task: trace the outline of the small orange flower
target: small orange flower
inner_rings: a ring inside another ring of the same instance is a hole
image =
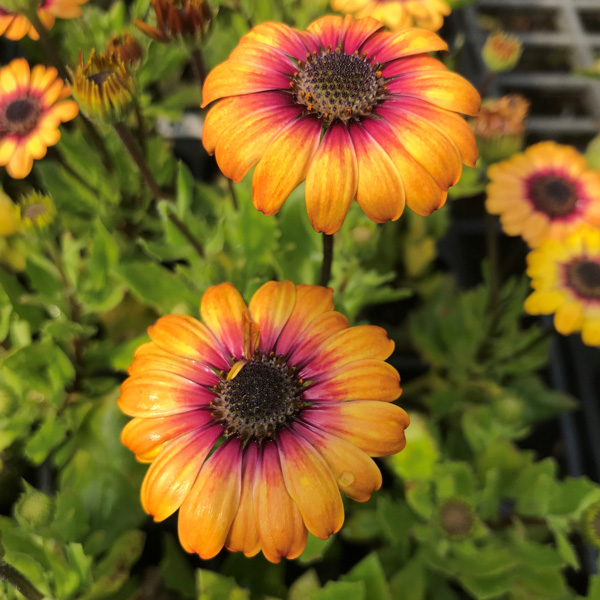
[[[331,0],[332,10],[351,14],[356,18],[370,16],[382,22],[392,31],[399,31],[416,25],[429,30],[436,31],[442,27],[444,18],[452,12],[446,0]]]
[[[161,522],[179,509],[178,528],[182,548],[205,559],[215,556],[223,547],[252,556],[261,551],[270,562],[299,556],[306,545],[307,531],[324,540],[341,528],[345,516],[339,489],[356,501],[366,501],[381,485],[381,473],[371,457],[391,454],[404,449],[408,415],[393,403],[401,394],[398,371],[385,362],[395,347],[382,328],[371,326],[348,327],[348,319],[333,310],[332,289],[295,284],[268,282],[257,291],[247,307],[238,291],[228,282],[208,289],[202,299],[200,310],[204,324],[186,315],[163,316],[149,331],[152,341],[139,347],[118,401],[122,411],[135,418],[123,429],[122,441],[143,462],[152,462],[140,490],[143,508]]]
[[[106,54],[109,58],[114,56],[126,64],[133,65],[141,61],[143,54],[142,48],[138,41],[134,39],[132,35],[128,32],[123,32],[125,33],[113,35],[107,44]]]
[[[152,26],[138,19],[134,19],[134,23],[139,29],[152,38],[160,42],[167,43],[175,39],[186,39],[201,40],[207,32],[212,16],[210,8],[205,0],[150,0],[156,16],[156,26]]]
[[[9,175],[14,178],[19,179],[26,177],[32,169],[33,161],[44,157],[48,147],[56,144],[60,138],[59,124],[73,119],[78,113],[77,104],[71,100],[64,100],[70,93],[69,87],[58,77],[56,69],[36,65],[31,71],[26,59],[16,59],[0,70],[0,166],[5,166]]]
[[[512,236],[520,235],[532,248],[537,246],[547,237],[560,239],[584,222],[600,227],[600,172],[590,169],[587,165],[585,158],[572,147],[549,142],[542,142],[530,147],[523,153],[517,154],[508,160],[494,164],[487,170],[490,181],[487,190],[486,211],[499,215],[504,232]]]
[[[88,0],[41,0],[38,10],[38,15],[42,23],[46,29],[50,29],[54,24],[55,18],[72,19],[79,17],[82,13],[80,4],[84,4]],[[11,40],[21,40],[26,34],[36,41],[39,37],[38,33],[25,16],[12,12],[0,7],[0,34]]]
[[[261,23],[244,36],[227,61],[215,68],[207,77],[203,91],[203,106],[221,99],[207,114],[202,140],[207,151],[215,156],[224,175],[239,182],[257,162],[253,177],[253,201],[256,208],[268,215],[276,214],[293,189],[306,179],[305,195],[309,219],[316,231],[332,234],[340,229],[354,197],[370,220],[380,223],[400,218],[405,205],[424,216],[444,205],[448,188],[459,181],[463,163],[474,166],[478,155],[472,130],[457,112],[474,115],[480,108],[480,96],[467,81],[427,54],[448,47],[435,33],[411,28],[395,34],[384,32],[382,23],[371,18],[358,19],[329,16],[316,20],[304,33],[278,23]]]

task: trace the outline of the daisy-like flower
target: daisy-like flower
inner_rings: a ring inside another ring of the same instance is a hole
[[[452,11],[446,0],[332,0],[331,4],[333,10],[346,13],[350,13],[356,18],[370,16],[382,22],[392,31],[397,31],[411,27],[415,25],[429,30],[436,31],[442,27],[445,18]]]
[[[41,0],[37,11],[40,20],[46,29],[50,29],[54,24],[56,18],[69,19],[73,19],[81,16],[81,4],[83,4],[88,0]],[[7,10],[6,8],[0,7],[0,34],[11,40],[20,40],[26,35],[35,40],[39,39],[39,35],[28,19],[24,15]]]
[[[130,106],[134,91],[134,81],[125,62],[116,53],[108,54],[96,53],[93,49],[85,63],[80,50],[78,66],[73,78],[73,94],[88,117],[110,122],[120,120],[125,110]]]
[[[473,167],[478,156],[472,130],[457,113],[476,114],[481,100],[472,85],[426,53],[448,48],[435,33],[412,28],[395,34],[382,31],[383,25],[376,19],[328,16],[313,22],[304,33],[279,23],[262,23],[245,35],[227,60],[208,75],[203,90],[203,107],[218,99],[222,99],[207,114],[203,132],[203,143],[209,154],[214,154],[224,175],[239,182],[257,162],[253,177],[253,201],[256,208],[268,215],[276,213],[293,189],[306,179],[305,193],[308,215],[315,230],[329,234],[339,230],[354,197],[371,221],[380,222],[399,219],[406,204],[420,215],[427,215],[444,204],[448,188],[459,180],[463,162]]]
[[[381,328],[373,326],[348,327],[348,319],[333,310],[332,291],[324,287],[268,282],[255,293],[247,307],[238,291],[228,282],[208,289],[202,298],[200,310],[204,324],[186,315],[165,315],[148,329],[152,341],[139,347],[118,401],[122,411],[135,418],[123,429],[122,441],[142,461],[151,463],[140,492],[143,508],[160,522],[178,510],[179,538],[184,549],[205,559],[215,556],[223,547],[252,556],[261,551],[272,562],[299,556],[305,546],[308,531],[323,540],[342,527],[344,512],[339,490],[356,501],[366,501],[381,484],[381,473],[371,457],[396,453],[404,448],[408,415],[392,402],[401,394],[398,371],[385,362],[395,345]]]
[[[537,247],[545,237],[562,238],[583,222],[600,226],[600,172],[588,168],[585,158],[572,147],[560,145],[553,142],[541,142],[505,161],[494,164],[488,170],[490,183],[487,188],[486,209],[489,213],[499,215],[504,232],[508,235],[523,237],[530,247]]]
[[[74,118],[78,113],[77,104],[72,100],[63,99],[70,95],[70,89],[57,75],[56,68],[37,65],[30,71],[29,65],[25,59],[16,59],[0,70],[0,166],[4,166],[11,177],[18,179],[26,177],[32,169],[33,161],[45,157],[48,146],[56,145],[60,138],[59,124]]]
[[[51,197],[38,192],[32,192],[22,198],[19,205],[22,223],[24,228],[29,229],[42,229],[49,225],[53,220],[56,214],[56,208]]]
[[[534,291],[525,301],[525,311],[534,315],[555,313],[554,326],[559,333],[566,335],[581,331],[584,343],[591,346],[600,346],[600,230],[583,225],[563,240],[546,240],[527,256],[528,267],[527,272],[532,279],[531,285]]]

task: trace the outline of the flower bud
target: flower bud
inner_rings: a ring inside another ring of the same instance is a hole
[[[121,34],[116,34],[112,36],[107,45],[106,55],[109,57],[115,56],[126,64],[129,65],[134,65],[140,62],[143,56],[143,49],[137,40],[128,32],[125,32]]]
[[[20,204],[21,216],[21,220],[24,228],[31,228],[42,229],[49,225],[53,220],[56,214],[56,208],[53,201],[49,196],[36,192],[32,192],[22,198]]]
[[[47,495],[43,493],[24,482],[25,488],[14,507],[15,517],[21,525],[36,528],[44,527],[50,523],[53,513],[53,508],[52,499]]]
[[[83,59],[83,55],[80,50],[78,66],[73,79],[73,94],[83,111],[91,118],[107,123],[113,123],[121,120],[126,110],[130,107],[134,92],[134,84],[133,79],[124,61],[114,55],[96,54],[93,49],[86,63]]]
[[[525,121],[529,108],[529,103],[522,96],[514,94],[497,99],[491,99],[484,101],[480,112],[471,122],[481,157],[489,164],[507,159],[523,149],[525,136]]]
[[[482,56],[487,68],[493,73],[508,71],[512,70],[518,62],[522,53],[522,44],[517,37],[499,31],[490,34],[483,47]]]
[[[444,500],[439,508],[438,517],[438,524],[443,534],[447,537],[453,540],[462,540],[468,537],[473,531],[475,523],[475,517],[473,509],[470,503],[463,499],[457,498]]]

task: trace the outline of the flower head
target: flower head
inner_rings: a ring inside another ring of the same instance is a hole
[[[331,4],[333,10],[346,13],[351,13],[355,18],[370,17],[377,19],[383,23],[392,31],[399,31],[416,25],[429,30],[436,31],[442,27],[444,19],[451,11],[449,4],[446,0],[332,0]]]
[[[88,0],[40,0],[37,11],[40,20],[46,29],[50,29],[54,25],[55,18],[72,19],[81,16],[81,4],[83,4]],[[0,8],[0,34],[11,40],[20,40],[26,35],[35,40],[39,39],[39,35],[28,19],[18,10],[11,10],[5,6]]]
[[[354,197],[369,218],[379,223],[400,218],[406,202],[418,214],[427,215],[444,204],[448,188],[459,180],[463,162],[473,166],[478,156],[472,131],[457,112],[476,114],[481,100],[472,85],[426,53],[446,49],[446,44],[435,34],[426,30],[410,29],[394,34],[382,31],[383,25],[372,18],[357,19],[328,16],[313,22],[304,33],[278,23],[262,23],[248,33],[226,61],[208,74],[203,91],[204,106],[218,99],[222,99],[208,113],[203,132],[203,144],[209,153],[214,154],[224,175],[239,182],[257,162],[253,177],[253,200],[255,207],[268,215],[276,213],[293,189],[306,179],[305,193],[308,215],[315,230],[330,234],[339,230]]]
[[[527,258],[528,266],[527,273],[531,278],[532,294],[525,300],[525,311],[534,315],[555,313],[554,324],[557,331],[565,336],[581,330],[584,343],[591,346],[600,346],[600,229],[582,225],[563,240],[547,240],[529,254]]]
[[[600,502],[595,502],[586,508],[581,517],[580,529],[586,541],[592,546],[596,548],[600,548]]]
[[[114,56],[126,64],[131,65],[140,62],[143,56],[143,51],[141,46],[137,40],[128,32],[113,35],[107,44],[107,48],[106,53],[108,57]]]
[[[152,341],[139,347],[122,388],[118,406],[134,419],[123,429],[122,441],[141,461],[152,462],[141,489],[142,507],[159,522],[179,509],[178,526],[180,540],[185,550],[206,559],[215,556],[223,547],[252,556],[261,551],[271,562],[297,557],[304,548],[308,531],[323,540],[340,529],[345,515],[338,488],[352,499],[365,502],[381,484],[381,473],[370,457],[396,453],[404,448],[408,415],[399,407],[390,403],[401,395],[398,372],[385,361],[395,347],[382,328],[371,326],[348,327],[347,318],[333,310],[332,291],[323,287],[270,282],[258,289],[247,307],[238,291],[228,282],[208,289],[202,299],[200,310],[204,323],[185,315],[164,316],[148,330]]]
[[[160,42],[167,43],[175,39],[185,39],[197,41],[203,38],[207,32],[211,21],[212,15],[210,8],[205,0],[151,0],[156,17],[156,26],[151,26],[138,19],[134,19],[134,24],[142,31],[152,38]]]
[[[443,535],[454,540],[462,540],[468,537],[473,531],[476,521],[474,511],[472,505],[467,501],[461,498],[451,498],[443,501],[440,506],[437,517],[439,528]]]
[[[510,159],[493,165],[489,168],[488,173],[491,182],[487,189],[486,211],[499,215],[505,233],[512,236],[521,235],[531,247],[536,247],[547,237],[559,238],[563,237],[583,222],[600,225],[600,172],[588,168],[585,158],[572,147],[559,145],[552,142],[543,142],[530,147],[523,153],[514,156]]]
[[[480,152],[483,159],[490,163],[506,159],[522,150],[525,136],[525,127],[524,123],[529,109],[529,102],[520,95],[514,94],[495,99],[485,100],[478,115],[472,121],[472,125]]]
[[[51,197],[37,192],[33,192],[21,198],[20,205],[21,221],[24,228],[33,228],[40,229],[45,227],[52,222],[56,214],[56,208]]]
[[[7,237],[15,234],[21,231],[22,225],[20,218],[20,214],[19,207],[4,192],[0,191],[0,237]]]
[[[133,79],[124,61],[115,55],[97,54],[92,50],[86,63],[80,50],[78,67],[73,77],[73,93],[79,103],[87,114],[91,117],[95,117],[102,121],[109,121],[120,120],[124,111],[129,107],[134,91],[134,84]]]
[[[9,175],[14,178],[19,179],[26,177],[32,169],[33,161],[44,157],[48,147],[57,143],[60,138],[59,124],[73,119],[78,113],[78,106],[73,100],[64,100],[70,93],[69,87],[58,77],[56,69],[36,65],[31,71],[26,59],[16,59],[0,70],[0,165],[5,166]]]
[[[512,70],[518,62],[522,53],[522,44],[517,37],[500,31],[490,34],[484,45],[482,52],[482,56],[485,63],[489,70],[493,72],[502,72]]]

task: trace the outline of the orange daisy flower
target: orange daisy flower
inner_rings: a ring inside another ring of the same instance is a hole
[[[46,29],[50,29],[54,24],[56,18],[69,19],[73,19],[79,17],[82,11],[80,5],[85,3],[88,0],[41,0],[38,10],[38,15],[42,23]],[[39,39],[39,35],[28,19],[24,15],[12,12],[0,7],[0,34],[11,40],[20,40],[26,35],[35,40]]]
[[[57,75],[56,69],[37,65],[30,71],[29,65],[25,59],[16,59],[0,70],[0,166],[5,166],[9,175],[16,179],[24,178],[31,172],[33,160],[44,158],[48,147],[56,144],[60,138],[59,124],[73,119],[78,113],[77,104],[71,100],[64,100],[70,93],[70,89]]]
[[[278,23],[262,23],[245,35],[227,60],[208,75],[203,92],[203,106],[222,98],[207,114],[202,141],[209,154],[214,154],[224,175],[239,182],[257,162],[253,177],[253,201],[256,208],[268,215],[276,213],[293,189],[306,179],[305,193],[308,215],[315,230],[329,234],[339,230],[354,197],[369,218],[378,223],[400,218],[406,202],[418,214],[427,215],[444,204],[448,188],[459,180],[463,163],[474,165],[478,155],[472,131],[457,113],[476,114],[481,100],[472,85],[426,53],[448,48],[436,34],[425,30],[410,29],[394,34],[382,31],[383,25],[375,19],[328,16],[313,22],[305,33]]]
[[[537,247],[546,237],[561,238],[583,223],[600,226],[600,172],[590,169],[587,165],[585,158],[572,147],[560,145],[553,142],[541,142],[505,161],[494,164],[487,170],[491,182],[487,188],[486,210],[492,214],[499,215],[504,232],[512,236],[522,236],[530,247]]]
[[[399,31],[415,25],[429,30],[436,31],[442,27],[445,17],[451,13],[451,9],[446,0],[332,0],[331,5],[333,10],[346,13],[351,13],[356,19],[369,16],[379,20],[387,26],[391,31]]]
[[[118,401],[122,411],[135,418],[123,429],[122,441],[142,462],[152,462],[141,488],[142,506],[157,522],[165,519],[179,509],[178,528],[182,548],[208,560],[224,547],[252,556],[261,551],[272,562],[301,555],[309,532],[324,540],[341,528],[345,515],[339,490],[357,501],[366,501],[381,485],[381,473],[371,457],[388,455],[404,449],[404,431],[410,422],[405,411],[391,403],[401,395],[398,372],[385,362],[395,347],[383,329],[373,326],[348,327],[348,319],[333,310],[332,290],[317,286],[297,285],[288,282],[264,284],[254,295],[247,307],[238,291],[229,282],[209,288],[202,298],[200,310],[204,324],[187,315],[162,316],[149,330],[152,341],[139,347]]]

